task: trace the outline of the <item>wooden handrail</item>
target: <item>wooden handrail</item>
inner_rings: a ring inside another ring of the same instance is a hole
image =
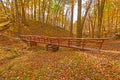
[[[97,44],[98,46],[99,51],[101,49],[103,44],[105,40],[109,40],[106,38],[79,38],[65,37],[52,37],[46,36],[32,35],[21,35],[20,38],[24,41],[28,42],[30,46],[31,45],[32,46],[33,45],[37,45],[37,43],[51,44],[65,47],[78,48],[82,48],[83,50],[85,46],[89,44],[87,43],[99,43]],[[79,46],[77,45],[79,42]]]
[[[53,37],[45,36],[33,35],[21,35],[21,37],[24,36],[28,37],[31,36],[36,37],[34,36],[46,38],[59,39],[67,39],[76,40],[74,39],[79,40],[108,40],[108,38],[81,38],[69,37]]]

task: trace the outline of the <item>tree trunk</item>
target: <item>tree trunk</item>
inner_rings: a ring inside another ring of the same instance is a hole
[[[82,25],[81,23],[82,26],[82,30],[83,29],[85,21],[86,18],[91,5],[92,4],[92,0],[90,0],[90,1],[86,9],[86,11],[82,21]]]
[[[18,30],[18,38],[20,36],[21,32],[20,23],[20,19],[18,9],[18,3],[17,5],[18,1],[16,0],[15,0],[15,4],[16,12],[16,20],[17,18],[16,22],[17,20]]]
[[[36,0],[34,0],[34,20],[36,20]]]
[[[50,6],[52,1],[50,0],[49,2],[47,14],[46,22],[47,24],[50,16]]]
[[[42,25],[40,26],[44,27],[45,14],[45,0],[43,0],[42,7]]]
[[[26,20],[25,11],[24,4],[23,0],[21,0],[22,12],[22,21],[25,25],[26,24]]]
[[[81,14],[82,4],[82,0],[78,0],[78,10],[77,23],[77,31],[76,29],[77,33],[77,38],[82,38],[82,31],[81,18]]]
[[[105,0],[100,1],[102,0],[98,0],[98,28],[97,37],[100,38],[101,36],[101,28],[102,24],[103,12],[105,1]]]
[[[38,9],[39,7],[38,14],[38,21],[41,22],[41,12],[40,8],[41,4],[40,0],[38,0]]]
[[[74,11],[73,13],[74,9],[74,1],[72,0],[71,3],[71,18],[70,31],[70,37],[74,36],[73,35],[73,17]]]

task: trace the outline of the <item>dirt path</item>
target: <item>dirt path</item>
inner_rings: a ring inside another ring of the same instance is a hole
[[[112,53],[118,53],[119,55],[120,51],[108,50],[101,50],[101,52]]]
[[[107,50],[120,51],[120,40],[108,40],[106,41],[105,41],[102,48],[103,50]]]

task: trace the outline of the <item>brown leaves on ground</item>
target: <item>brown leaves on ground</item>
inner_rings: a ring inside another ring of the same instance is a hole
[[[119,80],[120,78],[120,68],[119,63],[115,63],[114,61],[110,61],[107,59],[102,57],[100,58],[96,56],[92,56],[88,53],[83,52],[75,51],[71,49],[63,49],[55,53],[50,52],[46,52],[44,49],[34,51],[37,47],[34,49],[32,48],[28,53],[21,56],[15,58],[11,61],[10,62],[0,66],[0,78],[3,80],[7,80],[9,79],[14,80],[18,79],[16,80],[81,80],[79,79],[86,80]]]
[[[64,48],[60,49],[59,51],[54,53],[45,51],[44,47],[43,46],[30,48],[26,47],[26,45],[21,42],[15,42],[11,40],[6,42],[5,41],[3,37],[1,42],[5,42],[3,43],[1,43],[0,52],[0,80],[119,80],[120,78],[120,68],[119,55],[120,53],[108,53],[100,52],[102,53],[95,52],[77,51],[72,49]],[[114,46],[110,46],[110,49],[108,45],[108,49],[110,50],[111,49],[112,51],[111,47],[115,50]],[[5,43],[9,43],[7,44],[3,44]],[[117,57],[117,58],[115,57],[116,55]]]

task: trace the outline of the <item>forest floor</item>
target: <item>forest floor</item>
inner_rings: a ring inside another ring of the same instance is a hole
[[[102,48],[101,52],[87,51],[82,51],[74,49],[68,48],[60,48],[60,50],[56,52],[49,52],[45,50],[45,45],[41,45],[34,47],[29,47],[24,43],[18,39],[14,39],[14,37],[7,36],[9,35],[4,36],[0,35],[0,80],[120,80],[120,40],[107,40],[104,44]],[[44,35],[51,36],[69,36],[68,33],[68,31],[65,31],[61,28],[54,27],[46,24],[44,29],[37,25],[41,25],[37,22],[29,21],[29,25],[32,27],[26,26],[25,30],[22,30],[24,34],[35,34],[40,35],[42,34],[42,30],[44,30]]]
[[[119,46],[120,40],[109,40],[104,43],[102,50],[104,50],[99,53],[100,52],[85,51],[81,51],[73,49],[65,48],[59,48],[61,49],[57,52],[47,52],[45,49],[44,45],[36,46],[38,47],[33,47],[31,48],[27,46],[22,42],[18,40],[14,40],[3,36],[0,36],[0,80],[120,80],[120,44]]]

